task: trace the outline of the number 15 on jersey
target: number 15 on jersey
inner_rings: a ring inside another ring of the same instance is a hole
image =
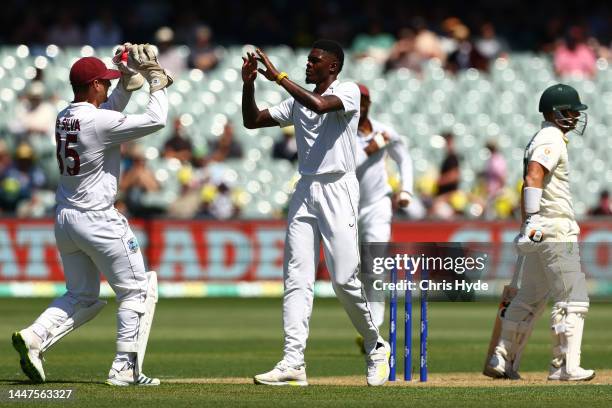
[[[67,175],[71,176],[78,175],[80,170],[80,160],[78,152],[74,148],[78,142],[78,132],[67,132],[65,140],[64,144],[59,133],[55,133],[56,145],[56,153],[59,169],[61,175]]]

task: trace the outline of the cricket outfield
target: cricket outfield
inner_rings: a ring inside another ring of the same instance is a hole
[[[149,408],[175,406],[294,406],[299,405],[336,406],[417,406],[466,407],[481,406],[510,407],[555,407],[570,406],[607,407],[612,393],[612,341],[610,327],[611,303],[594,303],[586,319],[582,353],[583,367],[596,369],[597,377],[589,383],[565,384],[547,382],[545,371],[550,355],[550,337],[546,312],[539,321],[524,355],[522,369],[524,380],[516,381],[491,380],[480,375],[497,307],[497,303],[429,303],[429,382],[425,384],[398,382],[377,388],[365,387],[365,363],[355,344],[355,332],[339,303],[334,299],[316,299],[306,357],[310,388],[254,386],[251,381],[253,375],[270,369],[282,357],[281,299],[249,299],[209,298],[205,299],[160,299],[145,363],[145,372],[162,380],[161,387],[112,388],[103,384],[115,350],[115,304],[113,299],[97,318],[66,338],[47,353],[45,366],[48,382],[42,385],[31,385],[20,371],[17,355],[12,349],[10,339],[12,332],[29,324],[48,303],[50,299],[0,299],[0,336],[6,340],[0,343],[0,406],[16,406],[9,402],[9,389],[74,389],[72,399],[61,402],[26,401],[33,406],[67,404],[72,406],[105,407],[141,406]],[[413,336],[419,336],[415,326]]]

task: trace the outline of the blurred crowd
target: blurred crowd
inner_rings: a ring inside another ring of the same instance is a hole
[[[0,41],[7,43],[78,45],[88,43],[93,46],[113,45],[128,37],[134,42],[151,41],[156,30],[162,26],[172,27],[176,32],[176,42],[189,45],[195,41],[193,30],[205,22],[214,32],[217,40],[222,45],[248,43],[262,45],[285,44],[296,47],[308,47],[315,38],[334,38],[347,47],[360,42],[359,37],[376,35],[378,45],[384,48],[389,47],[405,28],[411,28],[417,35],[423,24],[414,20],[422,20],[426,28],[440,36],[450,36],[449,30],[455,30],[454,34],[479,40],[483,52],[496,52],[499,45],[492,41],[496,38],[504,39],[500,45],[518,49],[539,50],[548,49],[574,25],[588,27],[587,35],[609,46],[611,30],[610,20],[612,12],[606,0],[571,0],[560,3],[550,0],[534,1],[522,0],[503,1],[475,0],[468,4],[449,0],[416,0],[408,2],[399,0],[339,0],[302,2],[298,5],[288,0],[261,3],[232,0],[222,2],[210,1],[195,2],[184,0],[165,1],[161,0],[106,1],[102,4],[62,0],[55,2],[7,0],[0,18],[3,29],[0,34]],[[444,21],[453,16],[460,20],[468,31],[449,26]]]
[[[169,124],[174,130],[163,145],[160,155],[167,168],[174,169],[179,189],[169,201],[163,184],[168,175],[159,175],[148,159],[145,146],[135,143],[122,144],[123,159],[117,208],[126,215],[139,217],[202,218],[226,219],[239,218],[244,201],[240,197],[244,193],[225,177],[225,163],[243,158],[243,147],[234,134],[234,125],[230,122],[226,123],[221,134],[209,142],[204,148],[193,146],[190,137],[178,117]],[[416,198],[407,209],[395,208],[397,216],[415,219],[427,218],[449,220],[460,218],[485,219],[516,219],[520,217],[520,182],[514,185],[507,179],[508,165],[493,139],[486,143],[487,157],[470,190],[460,188],[462,156],[455,150],[454,136],[450,132],[440,136],[444,141],[445,154],[437,169],[417,176],[415,180]],[[24,106],[11,125],[14,130],[15,148],[11,150],[5,140],[0,139],[0,215],[16,215],[20,217],[42,217],[52,215],[54,210],[54,191],[57,181],[54,169],[43,169],[42,164],[55,166],[55,152],[38,157],[34,147],[46,138],[52,138],[48,123],[53,121],[55,111],[52,104],[41,97],[42,84],[35,82],[28,88],[21,102]],[[293,163],[298,159],[293,127],[279,129],[272,128],[267,131],[278,136],[269,151],[271,159]],[[587,212],[591,216],[612,216],[612,205],[608,191],[602,191],[598,203]],[[400,192],[400,181],[394,169],[389,167],[391,185],[396,195]],[[271,214],[276,217],[283,217],[285,208]]]
[[[0,44],[76,46],[111,47],[124,41],[156,43],[161,52],[163,65],[177,76],[187,68],[197,68],[205,71],[214,69],[222,55],[219,46],[249,43],[261,46],[283,44],[295,47],[309,47],[316,38],[332,38],[353,51],[356,58],[373,58],[390,70],[403,67],[419,71],[428,59],[439,59],[450,72],[471,68],[487,71],[490,61],[511,51],[525,50],[551,53],[558,75],[595,76],[597,58],[611,59],[612,9],[603,0],[565,1],[562,8],[551,0],[532,2],[526,0],[506,1],[474,1],[468,6],[448,0],[420,1],[411,2],[376,0],[349,1],[337,0],[328,2],[312,1],[293,8],[291,1],[283,0],[263,4],[236,1],[195,3],[179,0],[173,2],[136,0],[128,3],[110,0],[101,5],[91,5],[82,2],[62,1],[57,3],[11,0],[0,17],[4,30],[0,31]]]
[[[471,68],[487,72],[490,62],[515,50],[528,50],[549,53],[559,78],[567,76],[593,78],[598,60],[612,60],[610,48],[612,14],[604,1],[569,2],[561,8],[551,1],[473,2],[466,8],[449,1],[420,2],[382,1],[360,1],[358,7],[351,1],[307,2],[296,8],[286,0],[264,5],[250,2],[164,2],[160,1],[106,2],[104,6],[65,2],[59,4],[10,1],[0,18],[5,28],[0,34],[0,43],[38,45],[111,47],[128,39],[134,42],[151,42],[158,46],[161,65],[178,76],[189,69],[214,70],[223,57],[223,46],[233,44],[286,44],[296,47],[308,47],[316,37],[332,38],[342,43],[354,59],[371,58],[388,71],[403,68],[419,73],[427,61],[437,58],[450,74]],[[143,148],[136,144],[123,146],[124,158],[118,206],[126,214],[140,216],[168,216],[178,218],[207,217],[221,219],[240,218],[243,193],[222,175],[220,164],[244,157],[243,148],[234,134],[234,124],[227,122],[220,136],[210,138],[208,146],[193,146],[189,135],[178,117],[171,124],[173,131],[159,155],[176,171],[180,187],[168,206],[168,193]],[[24,217],[38,217],[52,214],[58,177],[54,168],[54,120],[57,113],[54,97],[46,91],[42,79],[44,72],[40,69],[33,81],[24,88],[13,118],[3,125],[10,137],[0,141],[0,214]],[[414,218],[452,219],[458,217],[497,219],[519,217],[520,185],[510,185],[507,179],[507,163],[493,140],[487,143],[488,157],[470,191],[460,189],[462,158],[455,152],[453,134],[443,134],[446,154],[437,171],[423,174],[415,181],[418,198],[406,212],[397,208],[398,214]],[[268,130],[277,139],[270,148],[270,158],[294,163],[298,156],[292,128]],[[602,191],[598,204],[588,211],[590,215],[612,215],[608,191]],[[399,182],[392,176],[394,187],[399,189]]]

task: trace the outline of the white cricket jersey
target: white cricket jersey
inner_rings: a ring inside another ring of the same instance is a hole
[[[121,112],[127,104],[131,95],[118,84],[107,101],[98,108],[87,102],[72,103],[57,115],[55,134],[58,165],[61,176],[56,194],[57,208],[73,208],[81,210],[104,210],[112,208],[115,202],[120,171],[121,154],[120,149],[121,143],[142,137],[163,128],[167,120],[168,108],[166,89],[157,91],[151,95],[144,114],[125,115]]]
[[[360,189],[360,208],[367,206],[392,193],[388,180],[388,176],[385,163],[385,159],[388,153],[391,158],[397,163],[401,178],[402,190],[413,194],[413,179],[412,160],[400,136],[394,129],[375,120],[369,119],[372,127],[372,131],[368,136],[358,131],[357,142],[358,147],[357,162],[357,177],[359,181]],[[388,145],[368,157],[364,150],[377,133],[386,133],[390,139]]]
[[[322,174],[355,172],[356,168],[355,156],[356,152],[356,138],[360,107],[360,94],[358,86],[352,82],[341,83],[336,79],[322,95],[335,95],[341,99],[344,109],[319,115],[301,104],[292,97],[269,109],[270,116],[282,127],[294,125],[298,153],[299,171],[301,175],[317,175]]]
[[[527,171],[527,166],[530,161],[538,162],[549,171],[543,179],[543,192],[540,204],[540,216],[548,218],[567,218],[575,222],[574,211],[571,196],[569,181],[569,164],[567,146],[568,140],[564,133],[553,124],[545,121],[542,125],[542,129],[531,139],[525,150],[524,168],[524,175]]]

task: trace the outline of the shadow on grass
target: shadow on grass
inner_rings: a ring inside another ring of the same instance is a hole
[[[98,381],[89,381],[67,380],[56,380],[46,381],[42,383],[38,383],[28,380],[8,379],[4,378],[0,378],[0,385],[45,385],[50,384],[48,385],[59,384],[95,384],[107,386],[104,382]]]

